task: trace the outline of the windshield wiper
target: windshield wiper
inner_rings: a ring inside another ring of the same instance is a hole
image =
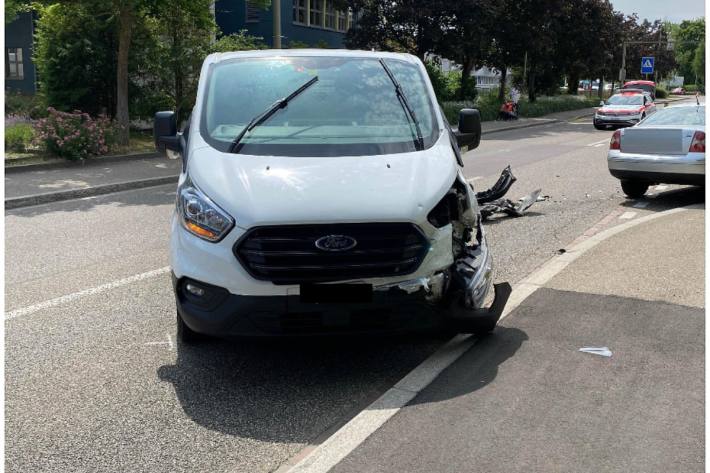
[[[315,76],[288,96],[277,101],[267,109],[256,116],[250,121],[234,139],[230,145],[228,151],[231,153],[238,152],[239,145],[244,136],[253,129],[263,123],[279,110],[285,108],[289,102],[299,95],[313,84],[318,81],[318,76]]]
[[[409,119],[410,116],[416,130],[416,136],[414,136],[414,143],[416,151],[424,149],[424,144],[420,126],[414,111],[410,105],[404,92],[400,84],[395,77],[383,58],[382,57],[379,61],[389,77],[392,83],[394,84],[396,93],[400,103]]]

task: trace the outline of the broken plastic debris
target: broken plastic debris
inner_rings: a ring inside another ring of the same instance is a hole
[[[497,182],[489,189],[485,191],[476,193],[477,200],[482,219],[485,220],[497,213],[502,213],[514,217],[522,216],[534,203],[540,201],[539,197],[542,190],[538,189],[529,194],[519,199],[517,203],[502,197],[510,188],[516,179],[508,165],[502,172]]]
[[[588,353],[601,356],[607,357],[611,357],[612,353],[608,347],[584,347],[579,349],[580,352]]]

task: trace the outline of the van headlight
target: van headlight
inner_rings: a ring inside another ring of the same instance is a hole
[[[229,232],[234,225],[234,219],[230,216],[194,185],[188,176],[178,190],[177,211],[184,228],[191,233],[203,239],[213,242],[218,242]]]

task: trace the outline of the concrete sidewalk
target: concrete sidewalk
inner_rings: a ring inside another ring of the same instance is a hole
[[[637,225],[622,224],[579,243],[579,255],[561,254],[558,261],[573,261],[566,266],[551,261],[526,282],[538,288],[499,325],[495,334],[483,338],[374,433],[342,459],[331,472],[588,472],[666,471],[702,472],[704,463],[704,208],[640,217]],[[587,346],[608,348],[613,352],[610,358],[577,351]],[[308,468],[297,471],[322,471]]]
[[[5,205],[6,209],[108,193],[176,182],[181,168],[181,160],[169,160],[165,157],[142,158],[116,162],[88,161],[86,165],[79,167],[65,167],[53,169],[39,169],[5,174]]]

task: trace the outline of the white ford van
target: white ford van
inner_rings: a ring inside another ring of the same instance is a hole
[[[495,284],[495,294],[487,297],[492,285],[492,263],[474,191],[464,178],[459,146],[478,147],[481,131],[479,111],[462,109],[457,130],[450,127],[441,111],[422,62],[408,54],[326,50],[267,50],[208,55],[202,68],[195,107],[182,133],[178,133],[174,112],[159,112],[154,119],[156,147],[180,153],[183,164],[172,227],[170,254],[177,308],[178,338],[187,343],[203,336],[314,335],[443,328],[460,332],[488,332],[494,329],[510,293],[508,283]]]

